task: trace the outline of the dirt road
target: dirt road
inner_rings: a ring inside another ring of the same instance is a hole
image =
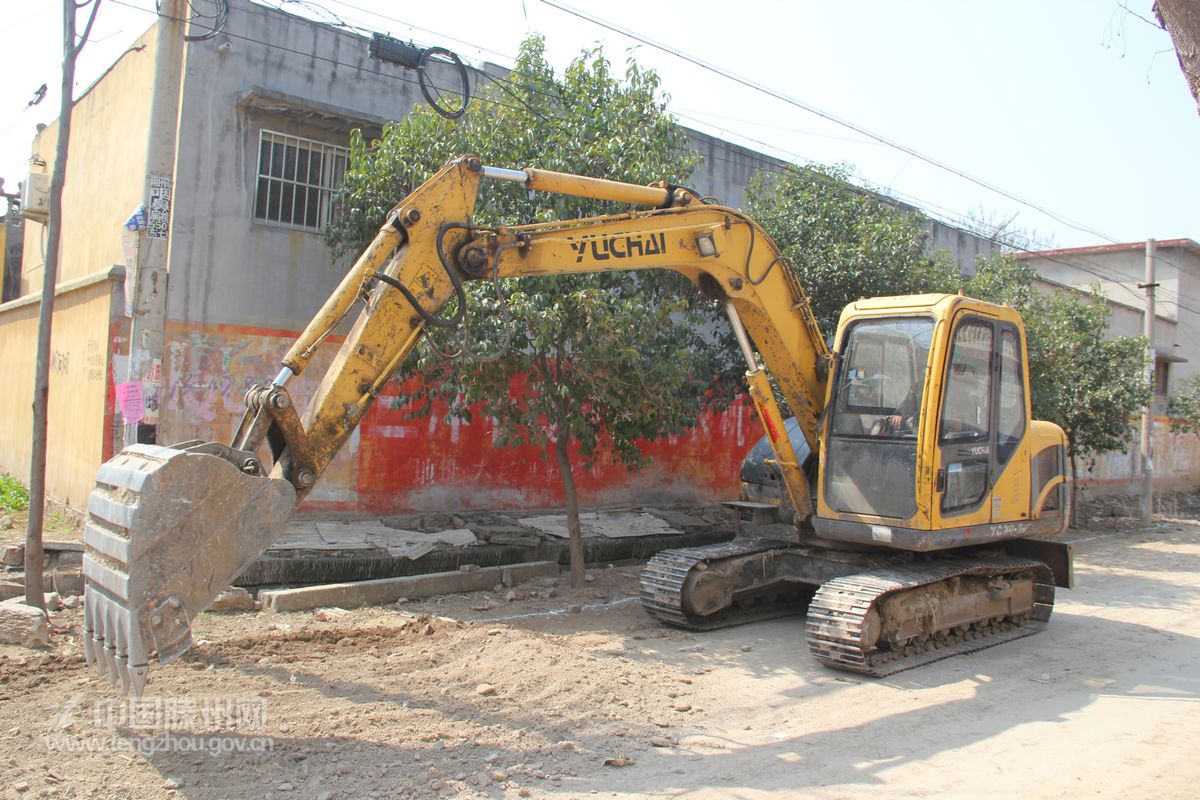
[[[124,704],[85,668],[77,651],[78,611],[60,614],[60,648],[51,655],[0,647],[0,797],[198,798],[525,797],[1023,797],[1195,797],[1200,788],[1200,523],[1170,519],[1149,530],[1079,533],[1078,589],[1061,592],[1053,620],[1042,634],[882,680],[861,680],[819,668],[805,652],[800,617],[700,635],[665,629],[649,621],[634,602],[636,569],[600,570],[582,594],[546,585],[517,588],[529,598],[476,594],[381,609],[284,614],[205,615],[199,622],[199,644],[180,662],[154,670],[144,704]]]

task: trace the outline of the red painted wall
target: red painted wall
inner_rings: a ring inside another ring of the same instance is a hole
[[[444,407],[425,418],[408,420],[393,391],[385,391],[301,509],[355,511],[377,514],[416,510],[547,508],[563,505],[561,481],[554,460],[529,447],[515,449],[494,447],[491,420],[476,414],[471,423],[444,419]],[[159,439],[165,444],[192,438],[228,441],[244,412],[243,394],[250,385],[270,379],[278,372],[279,359],[296,334],[286,331],[230,326],[205,326],[170,323]],[[630,473],[614,458],[600,458],[587,470],[578,462],[574,472],[582,504],[603,506],[731,499],[738,495],[738,471],[743,456],[763,433],[750,407],[738,401],[723,413],[706,413],[689,435],[647,441],[644,451],[651,461],[642,471]],[[332,341],[305,372],[288,386],[298,404],[307,403],[337,345]]]

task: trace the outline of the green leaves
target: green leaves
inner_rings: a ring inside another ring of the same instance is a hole
[[[785,175],[757,174],[746,192],[747,210],[772,236],[812,299],[814,312],[825,336],[831,340],[843,307],[859,298],[936,291],[957,291],[959,280],[956,269],[946,253],[926,253],[926,220],[917,210],[908,210],[850,185],[850,169],[847,165],[831,166],[811,165],[791,168]]]
[[[468,319],[461,333],[431,332],[415,358],[402,367],[401,376],[421,375],[417,388],[399,398],[419,413],[430,413],[435,401],[447,404],[450,415],[465,416],[475,407],[495,420],[497,445],[546,445],[562,436],[576,442],[585,463],[608,454],[635,468],[643,463],[637,442],[693,427],[702,408],[714,398],[710,390],[722,358],[697,336],[696,325],[718,318],[715,308],[699,300],[692,284],[674,274],[608,274],[473,282],[468,285]],[[666,113],[657,75],[629,58],[621,77],[600,48],[585,51],[559,75],[545,60],[543,39],[534,35],[523,43],[516,67],[506,78],[481,85],[477,99],[459,121],[447,120],[423,108],[385,129],[381,140],[367,143],[358,135],[352,138],[350,163],[341,192],[343,217],[327,231],[327,243],[339,255],[358,251],[371,239],[389,209],[448,159],[466,153],[478,154],[486,164],[516,168],[532,166],[641,184],[662,180],[683,184],[699,161],[684,131]],[[481,224],[517,224],[592,216],[627,209],[617,204],[525,191],[515,185],[485,183],[474,218]],[[466,347],[494,360],[446,357],[462,348]]]
[[[17,480],[9,476],[0,475],[0,510],[11,511],[22,511],[28,507],[29,499],[28,490]]]
[[[1181,381],[1179,393],[1168,398],[1167,413],[1172,430],[1179,432],[1191,432],[1200,431],[1200,375],[1193,375]]]

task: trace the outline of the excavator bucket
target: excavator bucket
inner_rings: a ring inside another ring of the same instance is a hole
[[[88,504],[88,520],[84,534],[85,617],[84,644],[86,660],[125,694],[140,696],[146,681],[149,657],[155,654],[164,665],[191,647],[191,623],[283,530],[297,499],[295,489],[287,480],[249,475],[227,459],[208,453],[137,443],[102,465]]]

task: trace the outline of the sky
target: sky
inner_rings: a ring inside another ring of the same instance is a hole
[[[640,64],[658,71],[672,111],[681,123],[790,161],[850,164],[857,179],[952,223],[970,218],[1005,227],[1005,235],[1021,247],[1079,247],[1146,239],[1200,238],[1200,119],[1167,35],[1152,24],[1151,0],[1008,0],[1002,3],[920,0],[775,1],[763,0],[670,2],[557,0],[440,0],[434,4],[370,0],[261,0],[295,13],[454,50],[468,63],[511,66],[523,38],[534,31],[545,35],[550,63],[561,69],[583,50],[601,44],[619,66],[632,47]],[[57,117],[61,79],[61,2],[0,0],[0,43],[11,67],[0,86],[0,172],[10,193],[28,170],[29,143],[37,125]],[[154,20],[154,0],[101,0],[100,12],[77,69],[76,97]],[[26,107],[43,82],[49,89],[40,105]],[[634,32],[641,42],[600,23]],[[193,0],[201,9],[213,0]]]

